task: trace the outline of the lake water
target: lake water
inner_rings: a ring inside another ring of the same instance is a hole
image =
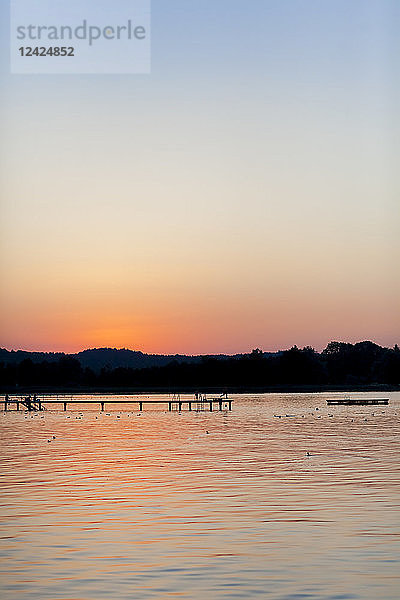
[[[144,407],[143,414],[115,405],[102,413],[90,404],[64,413],[55,407],[44,413],[0,412],[1,452],[0,556],[1,598],[9,600],[187,599],[204,600],[264,598],[270,599],[397,600],[400,596],[399,534],[400,530],[400,463],[399,459],[400,393],[351,394],[353,397],[390,397],[390,406],[350,407],[326,406],[327,397],[346,397],[346,393],[234,395],[233,412],[166,412],[164,407]]]

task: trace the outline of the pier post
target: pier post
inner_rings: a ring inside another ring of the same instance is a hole
[[[16,401],[17,412],[18,410],[19,412],[19,401]]]
[[[38,401],[39,411],[42,411],[42,405],[41,400]]]
[[[67,402],[64,402],[63,405],[64,412],[65,411],[67,410]]]
[[[213,410],[213,404],[211,400],[209,403],[210,408],[210,412],[214,411]]]
[[[229,400],[229,409],[231,412],[232,408],[232,402],[233,401]]]
[[[182,410],[182,403],[183,402],[179,401],[179,412],[183,411]]]
[[[191,411],[192,409],[192,403],[190,400],[188,403],[188,410]]]
[[[171,411],[172,409],[172,403],[170,402],[168,402],[168,410]]]
[[[103,402],[101,402],[101,411],[104,412],[105,408],[105,403]]]
[[[143,409],[143,402],[139,402],[139,409],[141,413]]]
[[[219,409],[221,412],[223,408],[222,404],[223,404],[221,399],[220,401],[219,399]]]

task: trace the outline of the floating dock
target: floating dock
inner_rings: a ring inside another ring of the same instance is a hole
[[[2,406],[4,411],[16,410],[39,411],[43,411],[48,410],[50,406],[58,405],[64,412],[75,405],[84,404],[88,405],[99,406],[101,411],[105,411],[107,406],[114,404],[136,407],[142,412],[145,405],[165,405],[170,412],[175,411],[180,412],[186,408],[189,411],[203,411],[209,409],[210,413],[215,409],[232,411],[232,400],[224,393],[216,397],[208,397],[207,394],[196,393],[188,398],[181,397],[181,394],[173,394],[165,398],[149,399],[144,399],[136,396],[119,398],[76,395],[77,396],[58,396],[50,395],[16,396],[6,394],[4,398],[0,398],[0,406]]]
[[[390,400],[385,398],[383,399],[369,399],[371,398],[363,399],[355,399],[347,398],[345,399],[341,399],[327,400],[327,405],[354,405],[358,406],[373,405],[388,405]]]

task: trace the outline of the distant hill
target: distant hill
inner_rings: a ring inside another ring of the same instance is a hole
[[[185,362],[190,363],[198,362],[202,359],[198,356],[172,355],[166,355],[146,354],[139,351],[134,351],[127,349],[99,348],[101,349],[88,349],[71,356],[79,360],[83,368],[88,367],[97,373],[103,368],[111,369],[120,368],[129,368],[138,369],[156,366],[161,367],[175,361],[179,363]]]
[[[40,363],[44,361],[52,362],[56,362],[61,358],[66,356],[66,353],[41,352],[33,352],[21,350],[13,351],[15,350],[10,351],[0,348],[0,362],[7,364],[18,364],[24,360],[29,359],[34,363]]]
[[[98,374],[102,369],[128,368],[139,369],[153,367],[162,367],[174,362],[180,364],[184,363],[193,364],[201,362],[203,355],[193,356],[177,354],[175,355],[168,355],[148,354],[127,349],[103,348],[94,348],[85,350],[74,354],[37,352],[32,352],[20,350],[16,351],[9,351],[5,349],[0,349],[0,363],[9,364],[18,364],[29,358],[33,363],[52,362],[58,362],[60,358],[67,357],[78,359],[83,368],[89,368]],[[232,358],[232,356],[220,354],[221,355],[206,355],[210,358],[214,358],[222,360]],[[237,358],[243,355],[241,354],[236,355]],[[269,354],[265,352],[265,357]]]
[[[296,386],[346,386],[350,388],[381,385],[390,386],[394,389],[400,389],[400,350],[397,344],[392,348],[381,347],[370,341],[362,341],[355,344],[333,341],[320,354],[308,345],[301,349],[296,346],[282,352],[265,353],[257,349],[247,354],[191,356],[181,355],[154,355],[126,349],[103,348],[86,350],[75,354],[33,352],[0,350],[0,390],[11,390],[27,388],[66,389],[106,389],[110,390],[133,389],[139,390],[164,389],[214,389],[259,390],[274,389],[278,386],[288,390]]]

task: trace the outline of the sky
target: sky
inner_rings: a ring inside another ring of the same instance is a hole
[[[259,347],[266,351],[309,345],[321,350],[331,339],[352,342],[368,339],[389,347],[400,341],[399,303],[399,129],[400,4],[394,0],[301,0],[152,0],[152,71],[145,75],[10,75],[9,59],[8,2],[0,0],[1,57],[0,62],[0,270],[0,344],[1,348],[71,352],[93,347],[124,347],[154,353],[237,353]]]

